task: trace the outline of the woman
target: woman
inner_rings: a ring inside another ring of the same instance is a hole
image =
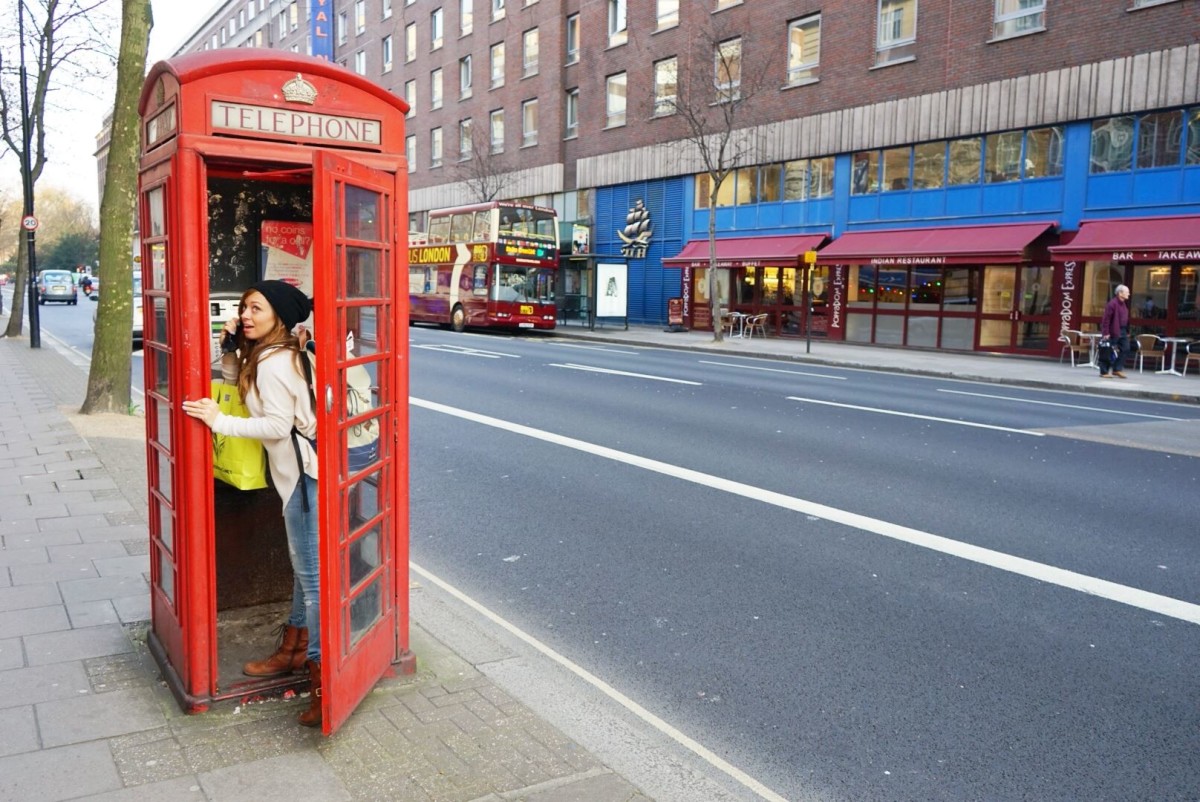
[[[218,434],[262,440],[272,479],[282,500],[285,530],[294,577],[292,609],[278,650],[266,659],[245,664],[244,673],[251,676],[282,676],[307,666],[312,687],[310,707],[298,717],[303,726],[318,726],[321,722],[321,663],[318,584],[319,568],[317,489],[317,458],[312,444],[316,435],[316,420],[303,364],[303,345],[292,330],[311,313],[311,302],[302,292],[285,282],[272,280],[255,283],[240,298],[239,317],[225,323],[225,349],[229,351],[222,360],[222,371],[229,383],[236,382],[251,417],[242,418],[221,414],[215,401],[207,398],[182,403],[186,414],[201,421]]]

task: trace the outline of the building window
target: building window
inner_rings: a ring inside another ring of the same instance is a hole
[[[654,116],[664,116],[676,113],[678,72],[678,64],[676,56],[656,62],[654,66]]]
[[[459,160],[464,161],[469,160],[473,154],[472,125],[472,121],[470,118],[459,121]]]
[[[537,144],[538,136],[538,102],[535,98],[522,102],[522,146],[532,146]]]
[[[625,125],[626,117],[627,73],[620,73],[608,77],[606,81],[606,127],[615,127]]]
[[[365,75],[367,70],[367,61],[365,51],[357,51],[354,56],[354,71],[360,75]]]
[[[439,8],[430,13],[431,45],[431,49],[436,50],[442,47],[444,34],[443,25],[443,9]]]
[[[491,17],[494,22],[505,17],[505,0],[491,0]]]
[[[1026,136],[1025,154],[1023,174],[1025,179],[1062,176],[1063,172],[1064,152],[1064,134],[1061,125],[1029,130]]]
[[[430,95],[431,109],[438,109],[442,107],[443,97],[443,69],[437,68],[430,72]]]
[[[430,167],[441,167],[443,160],[443,144],[442,129],[439,127],[431,130],[430,147]]]
[[[717,102],[726,102],[737,100],[740,96],[741,62],[741,38],[735,38],[721,43],[717,46],[714,57],[714,81],[717,92]]]
[[[851,195],[860,195],[874,193],[879,191],[878,173],[879,169],[879,151],[867,151],[855,153],[852,158]]]
[[[392,16],[393,10],[393,4],[392,0],[382,0],[382,19],[388,19]]]
[[[503,86],[504,82],[505,56],[505,42],[500,42],[491,46],[490,54],[490,80],[492,88]]]
[[[627,40],[626,0],[607,0],[608,42],[609,47],[625,44]]]
[[[1133,116],[1121,116],[1094,121],[1092,125],[1089,173],[1093,174],[1126,171],[1131,170],[1132,166],[1135,120]]]
[[[657,0],[657,17],[656,30],[661,30],[679,25],[679,0]]]
[[[503,109],[492,110],[489,117],[490,143],[491,152],[495,154],[502,153],[504,149],[504,113]]]
[[[460,35],[465,36],[471,34],[473,30],[473,10],[474,0],[460,0]]]
[[[1045,0],[995,0],[994,26],[993,37],[998,38],[1010,37],[1032,32],[1044,30]]]
[[[460,99],[465,99],[472,96],[472,61],[470,55],[466,55],[459,60],[460,94]]]
[[[1021,177],[1023,133],[1019,131],[1011,131],[988,135],[985,140],[985,181],[989,183],[999,183],[1017,181]]]
[[[299,7],[297,3],[293,2],[289,7],[289,21],[290,31],[293,32],[297,31],[299,26]]]
[[[565,42],[566,54],[566,64],[573,64],[579,62],[579,16],[577,13],[568,16],[566,20]]]
[[[1147,114],[1138,118],[1137,133],[1137,168],[1142,169],[1164,167],[1178,167],[1181,160],[1184,118],[1183,111],[1177,111]]]
[[[810,159],[809,166],[808,199],[818,199],[832,197],[833,193],[833,185],[835,160],[833,156]]]
[[[393,38],[390,34],[382,38],[381,52],[384,72],[390,72],[393,67]]]
[[[917,0],[878,0],[878,12],[876,53],[876,64],[880,65],[911,58],[915,38],[917,15]]]
[[[575,138],[578,134],[579,102],[579,91],[577,87],[567,90],[565,97],[564,122],[565,126],[565,138]]]
[[[416,148],[415,135],[407,135],[405,142],[405,157],[407,164],[407,170],[410,174],[415,171],[415,158]]]
[[[530,76],[536,74],[538,70],[539,34],[537,28],[524,31],[523,38],[523,47],[522,58],[523,76]]]
[[[356,34],[361,34],[365,32],[366,26],[366,0],[356,0],[355,7],[355,26]]]
[[[948,180],[949,185],[964,185],[981,183],[982,153],[982,138],[976,137],[963,139],[953,140],[949,143]]]
[[[918,144],[914,147],[913,170],[913,189],[938,189],[943,187],[945,182],[946,143],[942,141]]]
[[[336,40],[339,45],[343,45],[347,42],[348,34],[347,29],[348,25],[347,20],[347,14],[341,11],[336,18]]]
[[[793,86],[817,79],[820,56],[820,41],[821,19],[819,14],[790,22],[788,30],[787,84]]]
[[[411,62],[416,59],[416,46],[417,36],[415,23],[410,23],[405,28],[405,59],[406,63]]]
[[[404,99],[409,107],[409,111],[405,117],[412,117],[415,109],[417,100],[416,83],[416,79],[410,79],[405,82],[404,87]]]

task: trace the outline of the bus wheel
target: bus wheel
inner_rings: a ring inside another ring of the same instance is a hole
[[[459,333],[465,331],[466,319],[465,311],[462,306],[455,306],[451,315],[451,327],[454,332]]]

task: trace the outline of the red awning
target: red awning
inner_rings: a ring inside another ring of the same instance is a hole
[[[795,265],[806,251],[815,250],[828,238],[824,233],[803,235],[726,238],[716,240],[716,261],[718,267],[737,267],[753,264]],[[691,240],[676,256],[663,259],[663,266],[675,268],[690,267],[707,267],[709,263],[709,240]]]
[[[1019,263],[1027,260],[1029,246],[1054,226],[1054,222],[1031,223],[851,232],[838,237],[818,253],[818,264],[992,264]]]
[[[1050,249],[1054,257],[1061,260],[1090,260],[1137,262],[1160,262],[1179,261],[1200,262],[1200,216],[1173,216],[1087,221],[1082,223],[1078,232],[1061,244]]]

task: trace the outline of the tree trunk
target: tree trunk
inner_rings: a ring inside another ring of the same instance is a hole
[[[137,107],[143,80],[150,28],[152,24],[149,0],[122,0],[122,25],[112,128],[100,215],[100,262],[101,292],[95,330],[93,353],[86,396],[80,411],[85,414],[104,412],[129,413],[131,405],[130,385],[133,309],[132,244],[133,221],[137,212],[137,177],[140,126]]]
[[[18,233],[18,242],[17,267],[14,279],[14,285],[12,305],[9,311],[10,319],[4,335],[15,338],[21,336],[23,328],[23,322],[29,291],[29,286],[27,233],[23,230]]]
[[[713,331],[713,340],[718,343],[723,342],[724,336],[722,325],[721,307],[719,296],[719,285],[716,264],[716,199],[720,184],[714,179],[709,179],[713,187],[709,201],[708,233],[709,245],[709,264],[707,280]]]

